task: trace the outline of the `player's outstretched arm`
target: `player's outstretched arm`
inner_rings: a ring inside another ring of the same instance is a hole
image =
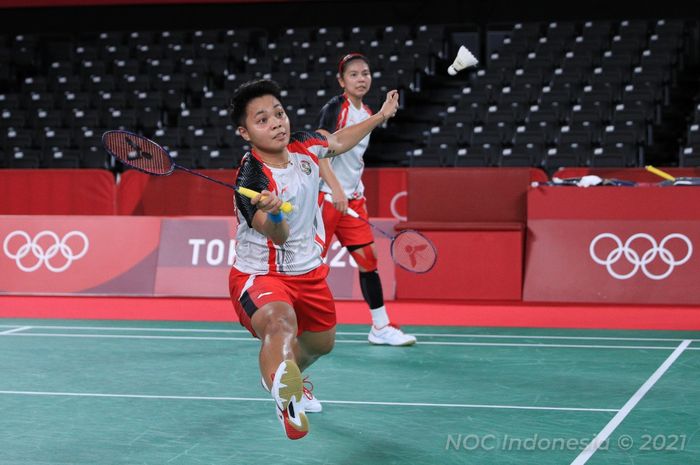
[[[289,226],[284,216],[280,210],[283,201],[272,193],[264,189],[260,194],[251,200],[251,203],[257,207],[257,211],[253,219],[252,224],[255,230],[269,238],[275,245],[281,245],[285,243],[289,235]]]
[[[327,184],[328,184],[332,191],[332,198],[334,207],[343,214],[346,214],[348,206],[348,200],[340,182],[334,172],[329,159],[321,159],[319,162],[319,168],[321,179]],[[321,129],[317,131],[327,137],[329,134],[324,130]]]
[[[394,116],[398,110],[399,98],[398,91],[392,90],[387,93],[386,99],[380,110],[369,118],[359,123],[339,130],[328,136],[328,151],[325,157],[330,157],[339,155],[349,150],[356,145],[368,134],[375,128]]]

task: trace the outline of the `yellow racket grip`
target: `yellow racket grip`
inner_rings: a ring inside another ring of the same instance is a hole
[[[251,199],[260,194],[253,190],[243,187],[237,187],[236,190],[241,194]],[[294,208],[292,204],[288,202],[284,202],[280,208],[282,212],[287,214],[291,212]]]
[[[675,181],[676,179],[675,177],[653,166],[649,165],[648,165],[644,167],[646,170],[663,178],[670,181]]]

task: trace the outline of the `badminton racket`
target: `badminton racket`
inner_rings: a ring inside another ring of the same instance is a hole
[[[165,176],[172,174],[174,170],[178,169],[232,189],[244,196],[252,199],[260,194],[256,191],[226,183],[189,169],[174,162],[168,151],[155,142],[145,137],[124,130],[112,130],[104,133],[102,137],[102,143],[106,151],[117,160],[122,163],[150,175]],[[284,202],[279,210],[285,213],[290,213],[294,207],[288,202]]]
[[[347,214],[364,222],[391,241],[390,250],[392,259],[398,266],[407,271],[415,273],[425,273],[431,270],[434,266],[437,260],[437,250],[433,243],[425,236],[417,231],[409,229],[404,230],[395,235],[393,235],[383,230],[361,216],[351,208],[347,208]],[[326,201],[332,203],[332,198],[330,194],[326,194],[324,197]]]
[[[668,173],[652,166],[648,165],[644,167],[648,171],[661,177],[667,181],[661,183],[662,185],[685,186],[695,186],[700,185],[700,178],[694,177],[675,177]]]

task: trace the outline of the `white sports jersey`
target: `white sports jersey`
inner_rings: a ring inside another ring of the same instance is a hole
[[[369,134],[350,150],[337,157],[331,158],[331,166],[343,189],[347,198],[352,199],[362,198],[364,194],[364,186],[362,182],[362,176],[364,168],[363,156],[368,146],[370,138]],[[362,122],[374,113],[364,104],[360,109],[355,108],[345,95],[339,95],[330,100],[322,109],[319,119],[319,128],[333,133],[343,128]],[[320,190],[331,194],[331,189],[325,182],[321,181]]]
[[[290,163],[286,168],[275,168],[265,165],[254,151],[244,156],[236,180],[236,185],[249,188],[259,192],[265,189],[273,193],[283,200],[292,203],[294,210],[285,216],[289,226],[289,238],[280,247],[252,227],[252,221],[257,209],[248,198],[236,193],[235,200],[239,225],[237,230],[236,255],[233,266],[243,273],[254,274],[277,273],[291,275],[299,275],[309,272],[322,264],[321,254],[325,240],[325,233],[320,209],[318,205],[318,187],[320,178],[318,160],[328,153],[328,141],[320,134],[309,132],[293,133],[287,147]]]

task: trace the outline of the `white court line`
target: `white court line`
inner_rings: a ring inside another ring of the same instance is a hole
[[[13,329],[8,330],[0,332],[0,335],[4,335],[15,334],[19,332],[27,330],[32,329],[32,326],[25,326],[21,327],[16,327]]]
[[[547,339],[586,340],[617,341],[643,341],[666,342],[679,342],[684,340],[684,338],[642,338],[620,337],[586,336],[556,336],[534,335],[530,336],[526,335],[515,335],[471,334],[443,334],[415,333],[411,332],[414,336],[423,337],[436,337],[459,338],[489,338],[512,339]],[[350,334],[365,334],[363,333],[347,333]],[[336,334],[343,334],[341,331]]]
[[[577,457],[570,465],[584,465],[598,449],[609,437],[631,411],[685,350],[691,342],[691,340],[684,340],[649,378],[626,403],[582,452]]]
[[[54,333],[16,333],[4,334],[0,333],[0,336],[15,337],[53,337],[76,338],[121,339],[152,340],[190,340],[213,341],[232,341],[259,342],[251,336],[239,338],[235,337],[185,336],[128,335],[100,334],[76,334]],[[417,345],[452,346],[510,347],[558,348],[604,349],[650,350],[673,350],[675,347],[663,346],[641,346],[607,345],[563,344],[521,343],[463,342],[453,342],[419,341]],[[342,340],[335,340],[339,344],[369,344],[364,340]]]
[[[410,407],[451,408],[468,408],[530,410],[555,411],[605,412],[618,412],[618,409],[566,407],[539,406],[500,405],[482,404],[425,403],[413,402],[387,402],[365,401],[322,400],[322,404],[391,406]],[[270,398],[226,397],[192,396],[152,395],[132,394],[81,393],[67,392],[24,391],[0,391],[0,395],[45,396],[80,397],[107,398],[129,398],[163,400],[189,400],[222,401],[267,402],[274,401]]]
[[[234,329],[230,330],[216,329],[180,328],[160,328],[138,327],[124,327],[90,326],[71,326],[35,325],[31,328],[42,329],[56,329],[79,330],[91,330],[114,331],[141,331],[164,332],[174,332],[213,333],[248,333],[248,331],[244,329]],[[0,325],[0,327],[14,327],[18,325]],[[359,334],[367,334],[365,333],[356,333]]]
[[[447,342],[425,341],[418,341],[416,345],[454,346],[470,346],[503,347],[553,347],[567,349],[626,349],[649,350],[673,350],[675,347],[659,346],[633,346],[611,345],[589,344],[548,344],[536,343],[532,344],[511,342],[510,343],[496,342]],[[335,341],[338,342],[347,342],[345,341]]]
[[[258,342],[259,340],[251,336],[238,338],[236,337],[187,336],[168,336],[146,335],[125,335],[103,334],[76,334],[54,333],[14,333],[6,334],[0,333],[0,336],[45,337],[85,338],[123,339],[142,339],[146,340],[150,339],[161,340],[192,340],[215,341],[237,341]],[[356,341],[365,343],[365,341]],[[347,341],[350,342],[356,342],[354,341]]]
[[[494,334],[461,334],[449,333],[445,334],[439,333],[411,333],[417,336],[422,337],[470,338],[489,338],[512,339],[550,339],[573,340],[594,340],[617,341],[643,341],[666,342],[679,342],[685,340],[684,338],[665,338],[623,337],[589,336],[562,336],[540,335],[516,335]],[[228,330],[218,329],[176,328],[123,327],[91,326],[35,325],[31,328],[42,329],[90,330],[111,331],[141,331],[164,332],[221,333],[226,334],[233,333],[249,333],[244,329],[232,329]],[[367,332],[338,331],[336,335],[361,336],[366,336]],[[0,325],[0,328],[5,327],[15,328],[18,325]],[[694,341],[700,341],[700,339],[690,339]]]

